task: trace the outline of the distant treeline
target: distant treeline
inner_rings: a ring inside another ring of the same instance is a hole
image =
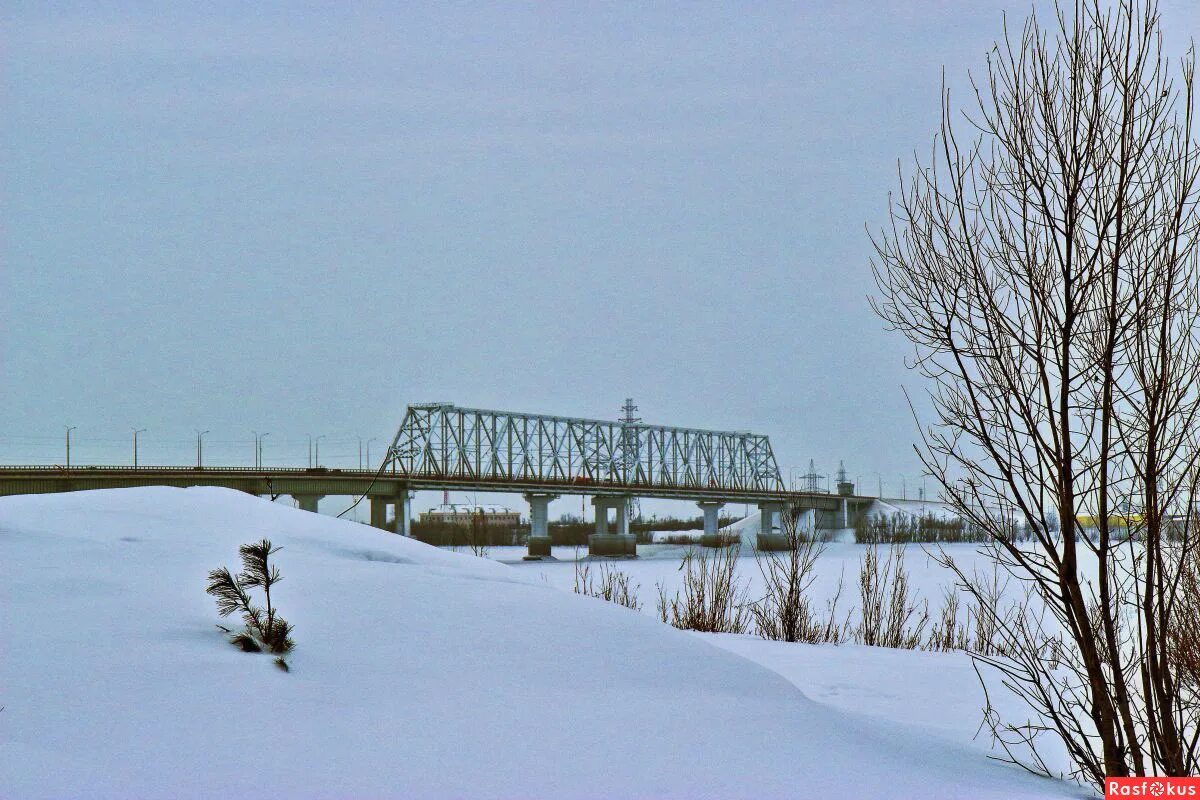
[[[518,544],[518,537],[522,541],[528,533],[528,525],[491,525],[484,523],[482,519],[472,521],[470,525],[449,523],[441,521],[424,521],[415,518],[411,523],[410,529],[413,537],[425,543],[437,546],[468,547],[486,547]]]
[[[946,543],[967,542],[984,542],[988,537],[983,530],[962,520],[946,520],[931,516],[913,517],[898,514],[887,516],[876,515],[864,518],[855,529],[855,540],[861,544],[938,542]]]

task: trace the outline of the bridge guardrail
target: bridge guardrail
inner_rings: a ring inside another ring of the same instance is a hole
[[[818,497],[835,498],[840,496],[825,492],[803,492],[725,487],[699,484],[674,484],[609,480],[552,479],[492,477],[467,474],[451,475],[431,472],[415,473],[323,467],[279,467],[151,465],[134,467],[127,465],[40,465],[0,465],[0,474],[33,473],[41,477],[81,477],[91,475],[204,475],[212,477],[227,475],[295,478],[372,480],[377,477],[387,482],[404,481],[430,484],[430,488],[459,484],[502,492],[538,491],[565,492],[576,494],[629,494],[647,496],[691,495],[726,499],[731,502],[757,498],[786,502]]]

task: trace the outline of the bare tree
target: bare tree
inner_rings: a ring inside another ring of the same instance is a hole
[[[763,580],[764,592],[762,599],[750,606],[759,635],[768,639],[791,642],[822,643],[837,643],[847,637],[849,622],[838,623],[837,608],[843,586],[839,580],[838,588],[827,604],[827,614],[823,620],[819,617],[808,595],[808,591],[816,577],[814,572],[818,558],[825,551],[825,545],[805,536],[799,528],[796,513],[790,510],[783,518],[788,547],[783,550],[755,551],[755,560]]]
[[[1154,0],[1120,0],[1110,9],[1093,0],[1058,4],[1049,26],[1032,14],[1018,32],[1007,29],[988,55],[985,77],[974,81],[971,109],[959,119],[943,86],[941,126],[929,161],[901,178],[888,228],[875,236],[876,313],[915,344],[915,366],[931,383],[932,423],[923,429],[918,453],[960,515],[988,534],[991,554],[1037,601],[1025,613],[996,619],[1006,658],[990,657],[1035,714],[1026,724],[998,723],[998,732],[1033,739],[1045,732],[1060,737],[1074,762],[1076,776],[1099,786],[1105,776],[1195,773],[1199,727],[1194,690],[1180,683],[1169,643],[1179,615],[1198,613],[1180,604],[1176,581],[1196,536],[1189,509],[1196,476],[1198,395],[1197,148],[1193,136],[1193,54],[1172,65],[1163,54],[1160,21]],[[960,572],[959,578],[978,600],[984,589]],[[1029,533],[1029,543],[1015,542],[1014,522]],[[1094,531],[1079,524],[1084,515],[1096,521]]]
[[[469,531],[469,546],[473,555],[484,558],[488,555],[491,533],[490,527],[486,516],[481,508],[477,508],[472,514]]]

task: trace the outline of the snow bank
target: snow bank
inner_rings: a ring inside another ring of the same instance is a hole
[[[777,673],[641,614],[546,586],[529,571],[437,549],[359,525],[288,508],[224,489],[155,489],[0,498],[0,797],[61,797],[691,797],[1043,797],[1068,795],[1068,788],[987,761],[976,752],[815,702]],[[291,674],[279,672],[268,657],[242,654],[223,640],[212,600],[202,591],[208,569],[235,561],[238,544],[264,537],[285,548],[276,557],[284,577],[275,598],[296,629]]]
[[[762,530],[761,512],[755,512],[720,529],[722,532],[739,534],[742,547],[748,551],[752,550],[756,545],[758,536]]]
[[[704,534],[703,529],[686,529],[682,530],[662,531],[652,531],[652,541],[655,543],[663,543],[678,544],[684,541],[695,543],[700,543]]]

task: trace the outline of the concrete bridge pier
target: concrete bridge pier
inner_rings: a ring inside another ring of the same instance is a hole
[[[400,492],[399,496],[395,498],[395,519],[396,533],[407,537],[411,537],[411,504],[412,493],[405,489]]]
[[[761,529],[756,542],[757,549],[761,551],[777,551],[789,549],[790,544],[786,534],[779,531],[777,525],[778,515],[782,512],[784,507],[782,503],[773,502],[759,503],[761,523]]]
[[[522,496],[530,505],[531,532],[528,541],[528,553],[525,560],[533,560],[551,557],[551,540],[548,530],[548,504],[559,496],[554,494],[542,493],[527,493]]]
[[[370,499],[370,523],[373,527],[386,530],[388,499],[385,497],[376,497],[372,496]]]
[[[636,556],[636,538],[628,533],[628,499],[624,497],[606,497],[596,496],[591,500],[595,510],[595,533],[588,537],[589,556]],[[608,512],[610,508],[616,509],[617,533],[610,533],[609,529]]]
[[[808,509],[802,509],[797,516],[796,521],[796,527],[797,531],[801,531],[810,536],[815,536],[817,532],[819,513],[817,509],[810,508]]]
[[[323,499],[323,495],[315,494],[292,494],[293,498],[297,501],[299,509],[317,513],[319,501]]]
[[[721,501],[699,501],[697,504],[702,511],[704,526],[700,544],[705,547],[718,547],[725,543],[719,533],[719,511],[725,504]]]
[[[630,521],[629,513],[631,506],[630,497],[620,497],[615,500],[617,533],[624,541],[624,554],[636,558],[636,535],[630,533],[629,525]]]
[[[594,509],[594,535],[606,535],[610,532],[608,516],[608,512],[610,507],[610,498],[596,496],[592,498],[591,503]]]

